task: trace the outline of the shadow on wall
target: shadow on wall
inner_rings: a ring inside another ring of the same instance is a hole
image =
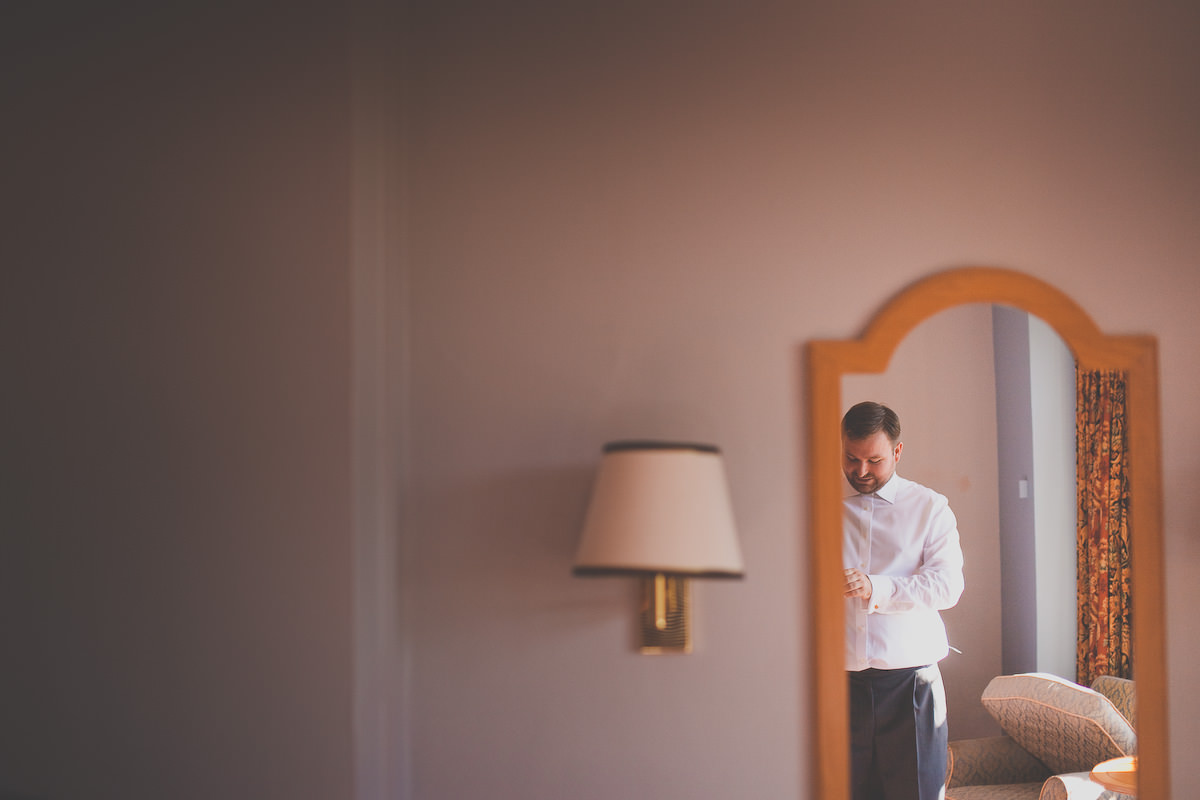
[[[612,620],[614,587],[624,594],[628,591],[628,579],[584,579],[575,577],[571,570],[595,473],[594,465],[511,470],[470,483],[442,487],[429,493],[420,512],[416,549],[412,561],[412,580],[420,584],[423,596],[436,598],[440,612],[471,626],[470,620],[517,620],[523,626],[543,627],[557,619],[573,628]]]

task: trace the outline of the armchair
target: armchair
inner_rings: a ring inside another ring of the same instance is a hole
[[[1133,681],[1110,677],[1099,678],[1090,689],[1046,673],[994,677],[982,695],[982,703],[999,723],[1004,736],[951,741],[946,800],[1121,800],[1127,796],[1111,793],[1087,778],[1092,767],[1103,760],[1136,753]]]

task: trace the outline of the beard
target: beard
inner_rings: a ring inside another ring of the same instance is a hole
[[[871,477],[866,479],[854,478],[849,479],[851,486],[860,493],[865,494],[873,493],[878,487],[878,482],[875,478]]]
[[[871,494],[877,491],[891,479],[892,475],[890,474],[884,477],[869,476],[862,478],[856,476],[846,475],[846,479],[853,489],[861,494]]]

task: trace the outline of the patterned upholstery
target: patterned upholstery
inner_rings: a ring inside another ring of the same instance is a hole
[[[1033,783],[968,786],[947,790],[946,800],[1039,800],[1039,793],[1042,787],[1041,781]]]
[[[1134,681],[1111,677],[1098,677],[1090,690],[1051,675],[1033,674],[996,677],[985,691],[983,703],[1010,735],[954,741],[950,742],[951,770],[947,783],[946,800],[1135,800],[1125,795],[1109,792],[1089,780],[1089,771],[1097,762],[1119,755],[1132,754],[1136,741],[1132,726],[1134,710]],[[1052,760],[1054,755],[1082,762],[1082,767],[1052,770],[1033,754]]]
[[[956,740],[950,744],[951,764],[949,787],[1024,783],[1036,781],[1038,786],[1052,774],[1049,769],[1008,736]]]
[[[1135,753],[1136,737],[1132,726],[1107,697],[1092,689],[1086,688],[1049,674],[1029,673],[994,678],[983,692],[982,703],[1011,738],[1056,773],[1087,771],[1102,760]]]
[[[1118,710],[1129,722],[1136,731],[1136,718],[1135,685],[1133,680],[1109,676],[1100,676],[1092,683],[1092,688],[1110,699]]]
[[[1039,800],[1135,800],[1130,796],[1105,790],[1100,784],[1095,783],[1090,780],[1087,773],[1070,773],[1055,776],[1048,780],[1043,787]]]

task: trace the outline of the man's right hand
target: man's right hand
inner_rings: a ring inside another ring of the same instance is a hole
[[[870,599],[873,589],[869,576],[857,568],[844,569],[844,598],[857,598]]]

